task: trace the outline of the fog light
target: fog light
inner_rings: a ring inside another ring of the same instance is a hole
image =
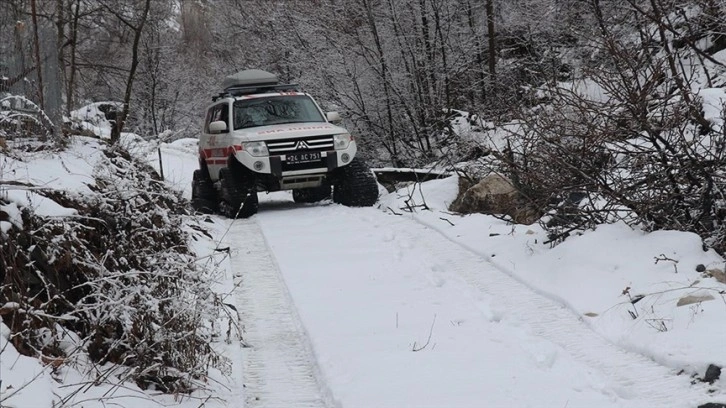
[[[345,153],[341,155],[341,159],[343,163],[347,163],[349,162],[350,158],[349,154]]]
[[[262,170],[264,166],[263,162],[259,161],[255,161],[253,165],[254,169],[258,171]]]

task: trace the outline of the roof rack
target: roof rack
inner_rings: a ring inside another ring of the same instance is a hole
[[[234,97],[253,94],[284,91],[298,91],[299,84],[256,84],[258,85],[242,86],[232,86],[227,88],[222,92],[212,98],[213,103],[214,102],[223,97]]]

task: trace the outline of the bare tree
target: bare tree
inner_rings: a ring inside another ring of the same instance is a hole
[[[128,5],[121,3],[117,3],[112,6],[107,3],[101,2],[102,7],[108,12],[115,16],[124,26],[131,30],[133,36],[133,40],[131,48],[131,57],[130,68],[126,79],[122,110],[117,117],[111,132],[111,143],[114,144],[118,142],[126,120],[129,114],[130,104],[133,86],[137,68],[139,64],[139,56],[140,44],[143,31],[148,15],[151,4],[151,0],[144,0],[141,6],[143,9],[134,8],[134,4]]]
[[[490,80],[490,87],[494,90],[496,83],[496,58],[497,54],[496,45],[496,34],[494,21],[495,21],[493,0],[486,0],[487,27],[488,41],[488,69]]]

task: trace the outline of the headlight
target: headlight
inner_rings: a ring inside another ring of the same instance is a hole
[[[346,149],[349,145],[353,138],[350,134],[340,134],[338,135],[334,135],[334,143],[335,149],[340,150]]]
[[[254,142],[250,142],[242,143],[243,150],[247,151],[251,155],[256,157],[267,156],[269,155],[265,142],[259,141]]]

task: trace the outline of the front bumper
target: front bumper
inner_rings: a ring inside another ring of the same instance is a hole
[[[317,154],[319,152],[319,159],[303,162],[297,162],[293,163],[288,160],[290,156],[301,153],[305,153],[307,151],[296,151],[284,154],[260,157],[256,157],[243,150],[237,150],[234,157],[248,169],[256,173],[263,175],[270,175],[282,180],[292,177],[298,177],[302,175],[307,175],[328,173],[337,168],[349,164],[357,152],[357,148],[355,142],[351,142],[348,148],[340,150],[332,150],[310,151]]]

